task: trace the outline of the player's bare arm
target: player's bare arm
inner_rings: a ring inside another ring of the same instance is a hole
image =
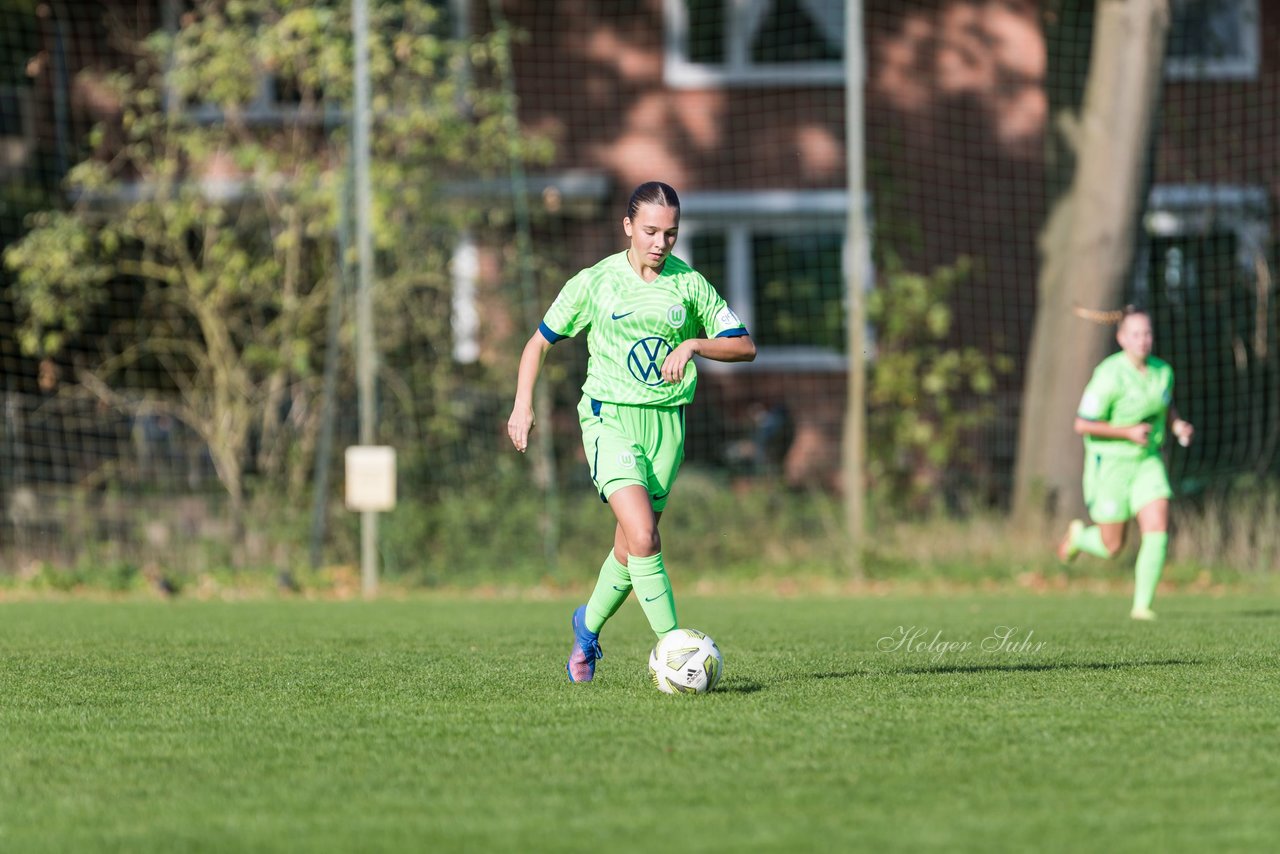
[[[669,383],[675,383],[683,380],[686,366],[694,355],[721,362],[746,362],[753,361],[756,355],[756,347],[748,334],[736,337],[688,339],[679,344],[664,361],[661,370],[664,380]]]
[[[1136,424],[1119,426],[1100,421],[1093,421],[1077,417],[1074,424],[1074,431],[1080,435],[1088,435],[1098,438],[1127,440],[1139,445],[1147,445],[1152,426],[1145,422]]]
[[[1195,431],[1194,426],[1189,422],[1182,418],[1174,406],[1170,404],[1168,414],[1170,421],[1170,428],[1176,440],[1184,447],[1190,446]]]
[[[518,369],[517,389],[513,409],[508,421],[508,435],[517,451],[523,452],[527,450],[529,436],[535,424],[535,416],[533,408],[533,392],[542,363],[551,346],[550,342],[539,332],[535,332],[525,345]]]

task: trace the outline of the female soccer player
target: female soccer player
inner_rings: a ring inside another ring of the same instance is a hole
[[[1151,355],[1153,340],[1151,321],[1148,313],[1130,306],[1121,311],[1116,338],[1122,350],[1100,362],[1084,392],[1074,424],[1075,431],[1083,436],[1086,454],[1082,488],[1093,525],[1086,528],[1082,520],[1072,520],[1057,550],[1060,560],[1069,561],[1082,551],[1108,560],[1116,555],[1123,544],[1127,520],[1136,516],[1142,535],[1135,569],[1135,585],[1131,616],[1135,620],[1155,620],[1151,606],[1166,558],[1168,541],[1168,503],[1172,494],[1160,449],[1165,437],[1166,420],[1180,445],[1189,445],[1195,428],[1179,417],[1172,403],[1173,371],[1169,364]]]
[[[693,398],[697,376],[693,355],[724,362],[752,361],[757,351],[743,324],[705,278],[671,253],[677,238],[681,207],[675,190],[662,182],[647,182],[634,189],[622,225],[630,247],[577,274],[566,284],[523,349],[508,432],[516,450],[525,452],[534,423],[533,391],[545,355],[553,343],[586,330],[589,361],[578,411],[586,455],[594,485],[617,519],[613,546],[603,564],[592,597],[572,614],[574,642],[566,667],[571,682],[591,681],[602,653],[598,640],[601,629],[634,589],[653,631],[660,637],[678,626],[672,589],[664,566],[658,525],[684,454],[684,408]]]

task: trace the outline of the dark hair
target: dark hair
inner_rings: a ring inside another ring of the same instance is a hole
[[[660,206],[673,208],[678,212],[680,208],[680,201],[674,188],[662,182],[652,181],[639,185],[632,193],[627,210],[627,217],[634,220],[641,204],[654,204]]]

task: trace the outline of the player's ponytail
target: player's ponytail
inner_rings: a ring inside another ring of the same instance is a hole
[[[1136,315],[1150,316],[1146,310],[1133,304],[1129,304],[1118,310],[1103,310],[1091,309],[1080,306],[1073,307],[1073,312],[1076,316],[1093,323],[1106,326],[1119,326],[1127,318]]]

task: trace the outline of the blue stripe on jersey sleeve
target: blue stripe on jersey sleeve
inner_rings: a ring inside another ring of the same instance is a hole
[[[727,337],[742,337],[748,335],[748,331],[744,328],[736,328],[723,331],[716,336],[716,338]]]
[[[554,344],[561,340],[564,340],[567,336],[558,334],[549,328],[544,322],[539,324],[539,332],[547,339],[549,343]]]

